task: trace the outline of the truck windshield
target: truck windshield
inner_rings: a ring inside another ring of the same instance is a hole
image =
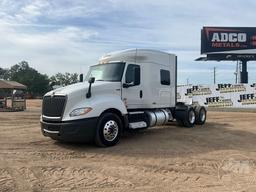
[[[112,63],[102,64],[91,66],[89,71],[86,77],[86,81],[87,80],[91,77],[95,77],[95,80],[98,81],[121,81],[124,69],[125,63],[117,62],[119,63]]]

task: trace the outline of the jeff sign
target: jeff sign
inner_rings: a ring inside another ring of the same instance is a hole
[[[251,28],[245,27],[203,27],[203,28],[201,32],[201,53],[204,54],[223,54],[227,53],[232,54],[256,54],[256,27]]]

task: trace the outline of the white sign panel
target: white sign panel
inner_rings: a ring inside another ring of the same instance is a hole
[[[219,107],[223,108],[223,107],[246,108],[256,108],[256,84],[251,85],[247,84],[217,84],[213,85],[179,86],[178,89],[177,98],[179,102],[184,102],[188,104],[194,103],[198,103],[200,105],[208,107]]]

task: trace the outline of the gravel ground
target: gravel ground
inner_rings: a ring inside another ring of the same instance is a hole
[[[207,123],[203,126],[197,126],[192,129],[181,128],[174,123],[167,126],[153,128],[137,132],[126,133],[118,145],[110,148],[98,148],[93,145],[85,144],[67,144],[58,142],[42,136],[39,123],[40,107],[41,100],[28,101],[28,110],[24,112],[18,112],[8,113],[0,112],[0,192],[19,191],[55,191],[153,191],[213,191],[256,191],[256,113],[226,112],[209,111]]]

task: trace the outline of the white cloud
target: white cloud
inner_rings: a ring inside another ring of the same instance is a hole
[[[211,62],[202,64],[194,61],[194,59],[200,56],[200,31],[202,27],[206,25],[229,26],[255,26],[254,18],[256,2],[252,0],[246,0],[242,2],[238,0],[229,1],[225,0],[220,0],[206,1],[200,0],[196,1],[190,0],[177,1],[161,0],[142,0],[138,1],[132,0],[128,1],[118,0],[94,1],[96,0],[56,0],[52,1],[48,0],[0,0],[0,33],[1,37],[0,42],[0,55],[1,59],[0,66],[8,67],[24,59],[29,61],[32,66],[42,72],[52,74],[60,71],[64,72],[66,71],[79,72],[81,67],[85,70],[88,65],[97,62],[97,59],[104,53],[121,49],[137,47],[138,48],[152,48],[170,52],[178,55],[180,75],[180,81],[184,81],[188,75],[192,79],[203,81],[198,76],[197,71],[206,72],[216,65],[223,69],[232,71],[235,67],[234,64],[229,65]]]
[[[55,17],[58,19],[64,18],[67,17],[73,17],[75,18],[80,17],[78,18],[93,17],[103,12],[107,9],[102,9],[105,7],[101,5],[104,4],[104,1],[65,1],[57,0],[52,3],[51,6],[52,9],[49,10],[49,17]],[[68,9],[67,7],[62,5],[62,3],[67,3]]]
[[[48,1],[41,0],[27,1],[17,1],[11,0],[7,1],[5,0],[0,3],[1,6],[0,11],[1,15],[2,13],[1,20],[6,22],[7,23],[15,24],[24,23],[30,23],[37,20],[37,18],[43,14],[48,9],[50,5]]]
[[[21,10],[21,14],[27,15],[29,17],[39,16],[42,15],[44,9],[48,8],[50,4],[46,1],[40,0],[36,0],[34,1],[29,4],[24,6]]]
[[[5,25],[0,25],[0,36],[4,38],[0,42],[0,47],[2,47],[2,51],[0,52],[1,62],[0,67],[8,67],[22,60],[27,60],[30,64],[41,72],[53,74],[57,72],[64,72],[66,71],[79,72],[80,68],[86,69],[89,64],[95,63],[98,56],[98,52],[102,53],[100,48],[84,41],[98,34],[88,30],[83,30],[78,28],[72,27],[67,27],[48,32],[36,33],[32,33],[30,34],[17,32],[16,30]]]

